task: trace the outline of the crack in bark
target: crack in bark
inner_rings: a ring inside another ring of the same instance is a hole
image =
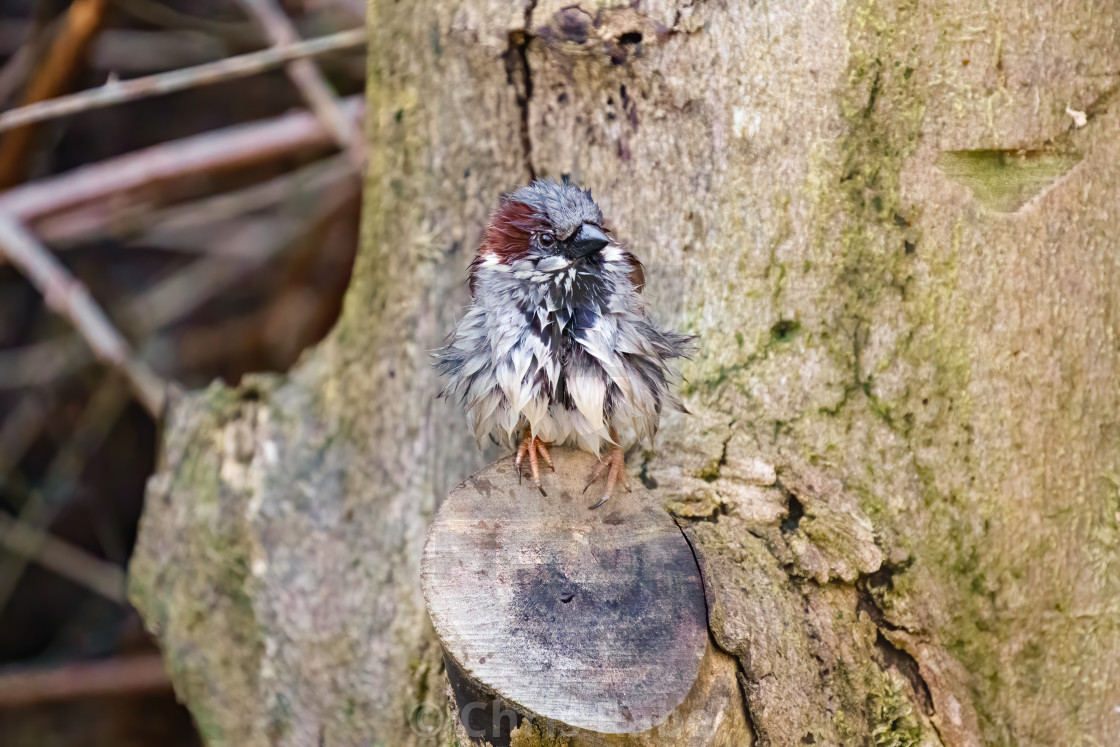
[[[797,531],[801,520],[804,516],[804,504],[793,494],[786,490],[788,512],[787,517],[780,523],[780,529],[783,535],[791,535]]]
[[[519,135],[529,180],[536,179],[536,171],[533,165],[530,114],[529,108],[533,92],[533,79],[528,57],[528,47],[533,37],[530,30],[533,13],[537,6],[538,0],[529,0],[525,8],[523,24],[523,29],[510,30],[507,48],[503,55],[507,74],[507,83],[517,88],[516,101],[520,111],[520,130]]]
[[[757,742],[758,731],[751,708],[751,701],[748,691],[748,681],[745,668],[740,657],[720,646],[711,627],[711,620],[710,609],[708,600],[709,596],[705,575],[702,570],[700,556],[687,532],[685,532],[681,522],[686,520],[670,514],[686,542],[693,556],[702,584],[705,609],[705,618],[708,628],[708,636],[710,645],[732,658],[735,663],[737,671],[737,683],[739,687],[744,718]]]
[[[748,679],[740,657],[734,655],[727,652],[715,642],[714,636],[710,636],[714,646],[727,653],[735,660],[737,671],[737,683],[742,701],[744,717],[754,737],[755,744],[759,744],[759,731],[755,721],[754,715],[751,709],[751,698],[749,693],[750,683]]]
[[[723,467],[727,465],[727,452],[730,441],[734,435],[734,427],[737,421],[733,419],[728,424],[729,432],[727,437],[722,440],[720,456],[713,467],[705,467],[703,473],[699,475],[705,482],[713,483],[720,479]]]
[[[697,568],[698,575],[700,576],[705,606],[705,618],[708,622],[709,634],[713,641],[715,640],[711,630],[710,619],[710,610],[708,602],[708,595],[707,582],[702,571],[701,559],[689,536],[681,524],[682,519],[671,514],[670,516],[685,540],[691,552]]]
[[[858,596],[857,613],[865,612],[877,628],[877,637],[874,645],[883,657],[884,669],[889,669],[893,665],[908,681],[924,714],[931,719],[936,713],[931,691],[920,670],[920,665],[912,655],[889,640],[881,631],[888,630],[914,633],[889,621],[870,589],[870,585],[890,585],[894,569],[885,566],[879,571],[872,575],[862,577],[855,583]],[[877,584],[872,580],[877,577],[885,583]]]
[[[893,574],[905,568],[885,565],[880,570],[870,574],[862,574],[852,585],[838,580],[830,583],[854,586],[857,593],[856,613],[865,612],[876,626],[875,649],[878,653],[877,665],[884,673],[893,666],[909,685],[912,695],[908,697],[925,716],[942,744],[946,741],[934,720],[936,716],[933,695],[915,657],[887,636],[892,631],[913,635],[918,635],[904,626],[891,623],[875,598],[873,587],[891,587]],[[835,705],[838,696],[830,683],[836,675],[819,650],[826,645],[812,621],[812,606],[809,590],[814,584],[797,576],[794,568],[783,562],[770,543],[776,538],[748,530],[748,533],[761,540],[786,572],[789,587],[800,600],[805,632],[809,645],[807,653],[815,664],[825,703]],[[745,708],[757,736],[759,717],[754,711],[755,704],[751,694],[766,677],[781,676],[771,672],[757,679],[750,677],[742,656],[736,656]],[[804,509],[800,499],[779,480],[777,486],[785,494],[790,506],[790,516],[782,523],[780,537],[794,531]],[[686,539],[695,556],[699,553],[685,532]],[[717,524],[718,515],[706,520]],[[684,520],[674,517],[681,528]],[[804,738],[813,739],[811,732]],[[690,517],[688,522],[698,521]]]

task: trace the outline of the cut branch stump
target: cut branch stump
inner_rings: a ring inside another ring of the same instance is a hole
[[[529,733],[563,738],[569,744],[593,744],[604,735],[633,735],[634,739],[610,738],[610,744],[645,744],[652,732],[672,722],[684,741],[659,739],[662,744],[697,744],[686,711],[705,710],[703,721],[710,731],[714,708],[734,714],[741,732],[747,731],[732,660],[709,644],[704,593],[700,573],[688,542],[667,512],[639,485],[631,494],[621,490],[597,511],[588,508],[597,496],[582,491],[596,460],[589,454],[565,449],[554,450],[556,472],[543,474],[543,496],[527,477],[519,481],[512,457],[491,464],[455,488],[444,502],[428,534],[421,570],[428,610],[442,645],[459,718],[457,728],[477,743],[527,744]],[[704,691],[703,698],[689,698],[692,691]]]

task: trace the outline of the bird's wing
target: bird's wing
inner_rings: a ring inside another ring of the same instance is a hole
[[[644,289],[645,279],[644,269],[642,264],[635,255],[628,251],[623,250],[623,259],[629,264],[631,268],[629,276],[631,282],[637,292],[641,293]]]

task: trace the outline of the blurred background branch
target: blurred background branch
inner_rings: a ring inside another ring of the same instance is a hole
[[[160,657],[125,597],[126,574],[147,478],[154,466],[156,423],[167,386],[203,386],[216,376],[234,384],[247,371],[283,371],[329,330],[338,313],[356,247],[361,185],[365,29],[362,1],[337,0],[280,4],[266,0],[27,0],[0,11],[0,122],[0,278],[0,728],[7,744],[198,744],[188,716],[171,695]]]
[[[85,55],[88,46],[100,27],[107,5],[107,0],[75,0],[68,10],[57,34],[53,35],[45,59],[31,70],[32,76],[23,95],[23,105],[46,100],[59,95]],[[0,188],[9,187],[23,180],[30,157],[30,148],[34,134],[33,127],[27,126],[14,131],[0,141]]]
[[[193,87],[256,74],[282,64],[306,57],[363,45],[367,36],[364,29],[353,29],[324,37],[303,41],[297,41],[199,66],[125,81],[113,80],[101,87],[28,105],[0,114],[0,131],[64,116],[95,108],[119,104],[149,96],[165,94]],[[336,105],[339,118],[345,120],[346,114]],[[353,128],[346,124],[347,131]]]
[[[0,252],[4,253],[43,295],[50,307],[67,318],[75,327],[97,357],[105,364],[120,371],[132,386],[134,393],[152,417],[158,419],[163,409],[166,385],[142,362],[134,359],[129,345],[108,319],[83,285],[74,279],[61,263],[19,222],[0,213]]]

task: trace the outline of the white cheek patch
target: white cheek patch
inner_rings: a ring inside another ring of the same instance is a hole
[[[604,260],[608,262],[619,262],[623,261],[623,251],[621,246],[613,242],[609,244],[601,251],[601,255]]]

